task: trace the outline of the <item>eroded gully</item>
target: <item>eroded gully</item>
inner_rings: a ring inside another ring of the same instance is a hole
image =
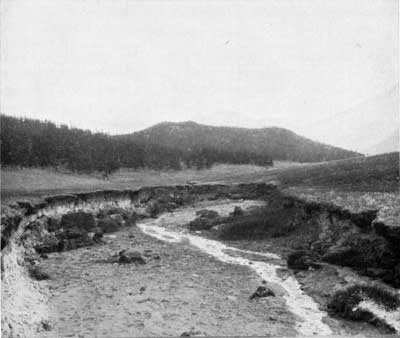
[[[279,269],[286,268],[282,265],[282,261],[278,255],[271,253],[265,253],[243,250],[228,246],[216,240],[210,239],[202,237],[199,233],[195,234],[182,227],[196,217],[196,211],[206,207],[207,209],[217,211],[221,216],[225,216],[234,210],[234,206],[239,206],[244,209],[262,204],[260,201],[253,201],[231,202],[227,202],[211,205],[199,205],[195,207],[181,209],[170,213],[166,213],[155,219],[148,219],[138,223],[138,227],[146,234],[165,242],[172,243],[187,243],[207,254],[225,263],[238,265],[247,266],[257,274],[268,284],[273,286],[275,290],[279,290],[277,295],[285,299],[288,310],[297,317],[295,328],[298,333],[302,335],[327,335],[332,334],[330,327],[322,320],[327,316],[326,312],[320,310],[316,302],[302,291],[300,285],[292,275],[278,273]],[[245,254],[250,254],[263,257],[263,260],[252,260],[241,256],[240,253]],[[238,254],[232,255],[233,251]]]

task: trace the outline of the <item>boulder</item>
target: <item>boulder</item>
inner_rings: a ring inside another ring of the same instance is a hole
[[[130,263],[141,264],[145,264],[148,262],[142,253],[142,252],[135,250],[131,249],[127,249],[119,252],[119,262],[122,263]]]
[[[157,260],[161,259],[160,254],[149,249],[144,250],[144,253],[143,253],[146,258],[151,259]]]
[[[255,292],[250,296],[250,300],[258,298],[260,298],[272,296],[274,297],[275,295],[275,293],[270,289],[265,286],[259,286]]]
[[[44,269],[37,265],[32,265],[30,266],[29,266],[28,270],[30,277],[34,279],[39,281],[51,279],[48,273],[43,270]]]

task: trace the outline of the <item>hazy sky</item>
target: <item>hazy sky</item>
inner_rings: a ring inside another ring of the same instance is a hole
[[[345,0],[185,1],[86,0],[54,1],[2,0],[2,112],[62,122],[75,126],[114,133],[127,133],[166,120],[174,121],[193,120],[203,123],[258,127],[277,125],[291,128],[305,135],[312,135],[312,122],[322,120],[391,89],[398,81],[398,0]]]

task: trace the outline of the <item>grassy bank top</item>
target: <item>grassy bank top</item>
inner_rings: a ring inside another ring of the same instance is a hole
[[[309,200],[329,202],[354,211],[365,209],[380,209],[379,216],[393,224],[400,224],[399,168],[399,152],[375,156],[308,164],[304,164],[285,162],[276,162],[274,168],[268,168],[251,165],[216,165],[209,169],[196,170],[192,169],[163,171],[122,169],[111,175],[108,180],[102,179],[100,175],[80,175],[48,169],[28,168],[19,169],[8,167],[1,169],[1,188],[2,204],[7,204],[15,200],[40,198],[46,195],[80,192],[108,189],[134,189],[145,186],[216,182],[221,183],[235,183],[264,182],[276,184],[287,193]]]

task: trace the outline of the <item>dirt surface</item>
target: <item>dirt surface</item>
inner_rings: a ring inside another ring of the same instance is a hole
[[[329,334],[378,336],[382,331],[369,324],[356,323],[328,316],[327,302],[332,292],[360,280],[356,273],[325,267],[317,271],[309,270],[295,272],[287,268],[286,259],[291,250],[303,240],[299,231],[263,240],[246,240],[224,241],[218,236],[220,224],[209,230],[189,231],[189,224],[201,214],[216,217],[222,220],[234,211],[246,212],[250,209],[268,204],[268,200],[260,200],[253,190],[241,200],[232,192],[233,199],[225,192],[208,196],[210,187],[202,187],[197,190],[206,195],[196,201],[189,198],[184,206],[170,209],[165,208],[152,216],[140,202],[135,210],[143,213],[144,219],[139,218],[136,225],[124,227],[119,231],[103,236],[103,242],[81,249],[51,253],[41,257],[37,254],[27,258],[40,261],[32,264],[46,275],[50,275],[50,280],[30,280],[32,285],[40,287],[40,293],[46,301],[38,300],[39,305],[45,304],[45,309],[38,312],[39,327],[18,322],[17,317],[13,322],[23,328],[37,329],[37,334],[24,336],[53,337],[126,337],[198,335],[217,336],[268,336],[325,335]],[[93,195],[87,204],[76,204],[81,208],[86,206],[88,211],[94,213],[108,205],[104,196]],[[40,218],[43,222],[49,215],[66,213],[77,206],[63,203],[62,207],[56,205]],[[6,268],[11,271],[16,264],[11,257],[23,259],[23,255],[8,247],[10,254]],[[154,207],[151,191],[143,190],[136,198]],[[168,190],[159,188],[157,192],[159,207],[163,198],[178,199]],[[27,242],[20,242],[21,233],[14,233],[9,241],[13,245],[19,245],[21,251]],[[125,207],[131,206],[132,200],[121,199],[117,193],[111,201]],[[121,251],[134,258],[137,263],[118,263]],[[267,297],[249,299],[260,287],[265,288]],[[10,284],[19,279],[10,275]],[[18,290],[11,289],[14,296],[19,295]],[[17,297],[23,305],[26,297]],[[142,264],[144,259],[140,252],[146,257],[147,264]],[[20,226],[18,232],[25,231]]]
[[[223,263],[185,244],[172,244],[164,243],[144,234],[136,226],[121,231],[106,239],[106,244],[67,252],[49,254],[49,259],[43,259],[40,263],[53,279],[42,283],[48,283],[51,294],[50,302],[53,308],[52,331],[39,333],[39,337],[117,337],[140,336],[177,336],[190,331],[208,335],[294,335],[294,316],[286,310],[285,302],[282,298],[270,297],[250,301],[249,297],[261,284],[261,279],[247,267]],[[160,260],[153,260],[144,265],[112,263],[116,260],[115,255],[122,249],[130,247],[141,250],[149,249],[160,254]]]
[[[328,268],[317,272],[305,271],[296,276],[302,288],[311,297],[309,301],[299,294],[295,286],[290,281],[289,293],[293,291],[292,300],[299,307],[289,310],[287,293],[281,291],[292,275],[285,267],[285,261],[271,253],[285,257],[284,241],[234,241],[224,243],[234,247],[225,251],[232,263],[223,263],[224,257],[218,258],[203,251],[201,247],[211,245],[217,241],[208,242],[198,231],[194,237],[183,228],[191,213],[195,216],[196,208],[188,207],[180,211],[163,214],[157,219],[144,221],[150,228],[161,224],[162,228],[187,237],[187,241],[168,241],[168,232],[164,233],[165,242],[144,233],[141,225],[128,227],[105,237],[103,244],[59,253],[52,253],[40,260],[40,267],[51,276],[51,280],[38,282],[49,290],[50,319],[47,326],[39,331],[37,337],[128,337],[196,335],[219,336],[294,336],[301,332],[304,320],[294,314],[297,310],[316,307],[315,313],[318,317],[318,308],[325,312],[328,292],[347,280]],[[327,325],[332,334],[349,335],[362,334],[373,336],[383,333],[369,324],[350,322],[329,317],[322,311],[321,330]],[[149,261],[145,264],[118,264],[118,253],[125,249],[133,249],[149,253]],[[266,275],[264,281],[253,264],[262,266],[263,262],[283,266],[277,273],[284,283],[280,286],[276,284],[277,279]],[[210,209],[218,210],[224,215],[237,204],[219,201],[206,203]],[[251,296],[260,285],[273,289],[274,296],[249,300]],[[241,205],[249,207],[255,202],[243,201]],[[245,264],[235,263],[235,257],[244,260]],[[206,207],[203,201],[196,207],[200,209]],[[321,334],[314,328],[312,334]],[[192,241],[200,240],[197,247]]]

